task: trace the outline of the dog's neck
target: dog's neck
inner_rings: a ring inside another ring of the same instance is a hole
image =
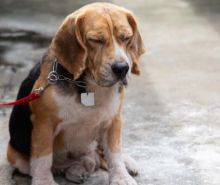
[[[86,92],[87,90],[87,84],[85,80],[85,74],[83,73],[78,79],[74,80],[74,74],[72,74],[62,65],[61,65],[57,59],[58,58],[54,58],[51,63],[50,69],[48,72],[47,80],[49,84],[53,85],[57,85],[59,87],[63,89],[67,92],[71,92],[73,89],[73,88],[77,90],[80,93]]]
[[[57,85],[61,88],[66,92],[69,93],[67,92],[71,93],[73,89],[74,88],[79,94],[89,92],[106,92],[118,90],[120,93],[120,90],[124,87],[118,83],[110,87],[102,87],[97,84],[90,75],[86,71],[82,73],[78,79],[74,80],[74,74],[71,74],[65,67],[61,65],[57,59],[55,58],[52,63],[50,72],[49,73],[48,78],[49,84],[51,80],[51,82]],[[55,82],[52,81],[55,79]]]

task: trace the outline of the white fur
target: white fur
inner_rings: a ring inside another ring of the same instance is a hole
[[[109,175],[110,185],[137,185],[137,182],[130,176],[126,170],[126,169],[118,167],[116,167],[109,170]]]
[[[106,156],[106,158],[109,164],[109,168],[110,179],[111,185],[136,185],[135,181],[128,173],[125,166],[124,161],[120,152],[116,153],[112,153],[107,145],[107,141],[106,136],[103,135],[104,131],[110,124],[117,113],[121,102],[120,101],[119,84],[106,88],[95,85],[90,83],[88,87],[90,91],[94,92],[95,96],[95,105],[92,107],[87,107],[79,103],[79,99],[77,102],[77,94],[69,95],[63,95],[57,90],[53,91],[53,96],[59,108],[58,116],[62,121],[56,129],[55,132],[55,136],[61,132],[62,130],[64,139],[64,145],[65,147],[63,151],[59,151],[59,154],[55,154],[54,156],[59,156],[62,160],[67,152],[71,152],[75,156],[79,157],[88,155],[95,151],[98,142],[102,141]],[[69,170],[67,174],[70,179],[76,180],[79,174],[76,174],[74,170]]]
[[[136,176],[138,173],[138,166],[135,160],[130,156],[126,154],[123,154],[123,160],[127,170],[131,175]]]
[[[20,159],[16,160],[15,166],[14,164],[13,166],[18,169],[21,173],[25,174],[30,175],[30,166],[29,161],[25,160],[21,160]]]
[[[114,50],[115,60],[118,61],[126,61],[128,64],[130,68],[131,66],[130,67],[131,63],[131,62],[126,54],[126,53],[123,48],[119,46],[119,45],[115,39],[113,39],[114,45]]]
[[[30,166],[31,166],[32,184],[33,185],[46,185],[44,184],[51,185],[57,185],[53,179],[52,172],[51,173],[52,159],[52,154],[49,154],[49,155],[41,157],[32,157],[31,160]]]
[[[105,155],[107,159],[108,163],[109,161],[108,165],[110,169],[117,167],[119,167],[125,169],[125,166],[124,161],[123,161],[121,152],[114,152],[114,153],[110,151],[110,150],[107,145],[105,148]]]
[[[115,61],[123,61],[127,62],[129,66],[129,70],[126,76],[129,77],[131,73],[132,63],[132,61],[129,53],[126,54],[125,50],[121,47],[120,46],[114,38],[113,39],[114,45],[114,49]]]
[[[109,166],[109,175],[110,185],[137,185],[136,181],[131,177],[126,169],[125,165],[121,152],[115,153],[112,152],[108,149],[106,149],[106,154]]]
[[[111,152],[108,148],[106,149],[105,149],[108,163],[109,167],[109,175],[110,185],[137,185],[136,181],[131,177],[126,169],[125,165],[121,152],[115,153]]]
[[[85,154],[95,149],[97,145],[96,141],[100,139],[101,135],[99,134],[101,133],[100,129],[105,129],[103,128],[108,126],[103,123],[108,123],[112,121],[117,112],[119,108],[120,102],[119,86],[117,84],[112,87],[108,88],[100,87],[93,84],[89,86],[89,89],[95,93],[95,105],[91,107],[87,107],[76,101],[77,95],[61,95],[58,91],[54,91],[53,95],[56,102],[59,108],[59,112],[58,115],[61,120],[63,120],[58,126],[55,131],[55,137],[61,130],[64,132],[65,152],[69,152],[80,155]]]

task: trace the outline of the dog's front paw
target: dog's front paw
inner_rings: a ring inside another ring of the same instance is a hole
[[[110,179],[110,185],[137,185],[136,181],[130,176],[129,175],[127,176],[128,175],[125,176],[118,175],[114,176],[114,177]]]
[[[40,182],[36,181],[31,184],[33,185],[58,185],[55,181],[50,183],[46,182]]]
[[[88,156],[86,156],[82,158],[81,161],[84,167],[90,175],[92,173],[95,171],[97,165],[95,160]]]
[[[137,182],[128,174],[126,170],[117,169],[113,170],[115,169],[111,170],[110,175],[110,185],[137,185]]]
[[[66,168],[65,175],[66,179],[72,182],[77,183],[82,183],[86,181],[89,175],[85,168],[81,165],[76,164],[72,166],[67,169]]]
[[[32,184],[30,185],[58,185],[53,179],[52,177],[43,177],[39,178],[33,178],[32,180]]]
[[[124,162],[127,170],[130,175],[133,176],[137,176],[138,174],[138,168],[137,164],[133,158],[128,155],[124,154],[123,157]]]

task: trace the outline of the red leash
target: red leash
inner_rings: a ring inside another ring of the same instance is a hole
[[[33,92],[31,93],[27,96],[23,98],[17,100],[13,102],[1,103],[0,102],[0,106],[4,106],[19,105],[24,105],[31,101],[36,99],[40,97],[40,94],[36,93],[37,92]]]
[[[43,87],[41,87],[38,89],[36,89],[28,95],[27,96],[12,102],[2,103],[0,103],[0,108],[1,106],[5,106],[20,105],[24,105],[36,99],[40,98],[41,94],[45,89],[47,86],[47,85]]]

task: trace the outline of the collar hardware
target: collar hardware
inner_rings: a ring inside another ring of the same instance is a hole
[[[66,71],[66,69],[58,63],[56,57],[55,60],[53,62],[52,69],[49,73],[47,79],[49,84],[55,84],[59,81],[67,81],[79,87],[84,88],[86,89],[87,87],[86,82],[79,80],[74,80],[73,75]],[[60,74],[62,71],[65,71],[66,75]]]

